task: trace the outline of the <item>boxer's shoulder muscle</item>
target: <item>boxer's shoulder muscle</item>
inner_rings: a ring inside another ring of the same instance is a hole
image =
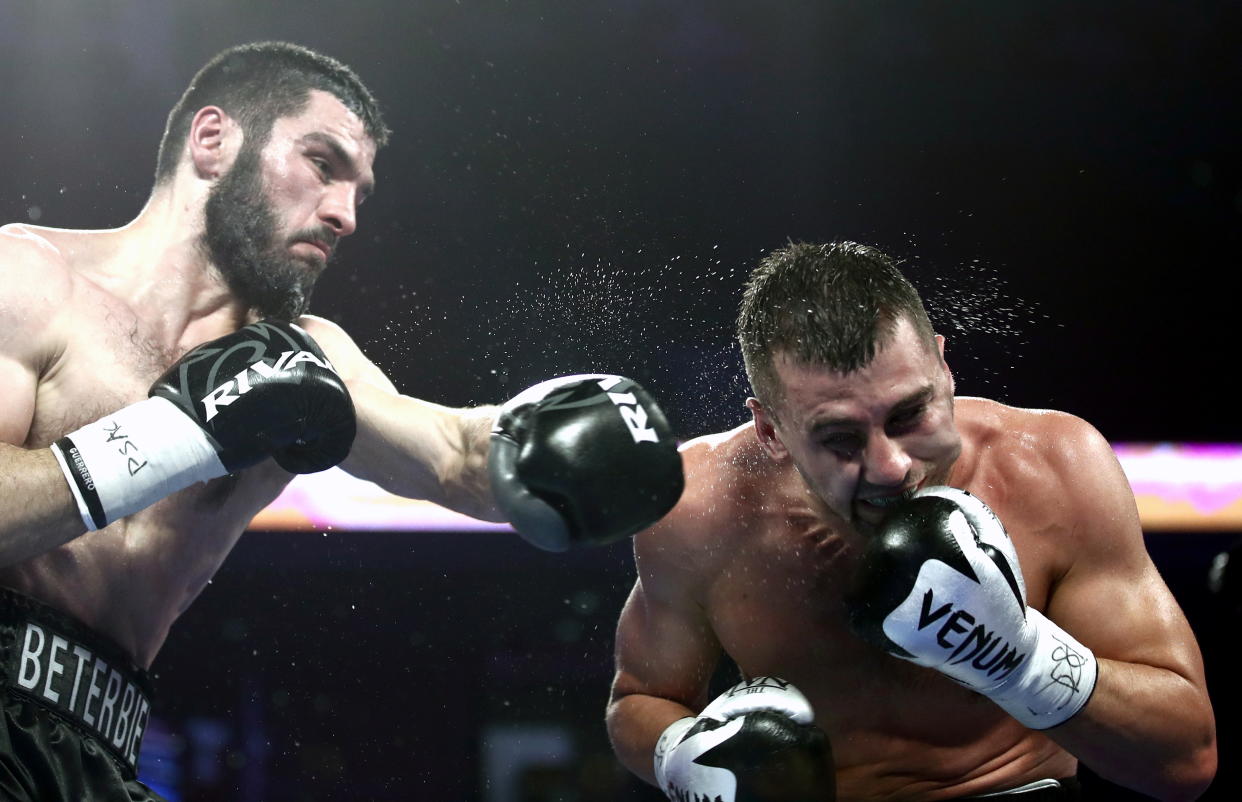
[[[1027,576],[1033,605],[1040,608],[1040,588],[1064,573],[1089,544],[1083,537],[1091,538],[1099,529],[1092,523],[1107,516],[1116,519],[1135,515],[1133,498],[1111,446],[1098,430],[1077,416],[1047,409],[1022,409],[980,399],[961,399],[958,404],[958,424],[964,440],[965,471],[953,481],[979,496],[997,512],[1012,537],[1027,574],[1043,574],[1045,581]]]
[[[747,424],[729,431],[695,438],[683,444],[680,449],[686,481],[686,486],[679,502],[663,521],[666,530],[676,532],[677,537],[689,540],[710,536],[717,539],[742,527],[744,520],[752,515],[759,502],[755,493],[768,466],[766,458],[760,450],[751,425]]]
[[[1080,473],[1113,460],[1112,448],[1097,430],[1081,418],[1054,410],[1017,408],[986,400],[966,398],[957,400],[957,420],[964,442],[965,484],[988,502],[989,489],[1005,496],[1017,494],[1041,504],[1051,495],[1064,499],[1080,482]]]
[[[63,312],[73,294],[73,278],[60,251],[34,228],[20,225],[0,226],[0,401],[0,441],[21,446],[26,440],[34,413],[37,389],[40,378],[50,368],[63,348]]]
[[[680,448],[687,485],[677,505],[655,526],[635,538],[636,558],[644,583],[670,582],[690,583],[701,588],[708,583],[731,553],[730,542],[750,529],[749,524],[759,512],[762,476],[769,468],[755,438],[752,425],[747,424],[731,430],[688,440]]]

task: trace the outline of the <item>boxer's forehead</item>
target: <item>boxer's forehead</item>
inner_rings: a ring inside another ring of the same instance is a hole
[[[928,401],[939,388],[943,371],[938,352],[929,346],[908,321],[898,321],[891,335],[882,342],[871,362],[856,371],[840,372],[823,365],[799,360],[785,353],[779,353],[774,361],[775,372],[781,384],[783,413],[800,428],[820,428],[826,424],[862,423],[873,418],[884,418],[892,409]]]
[[[377,152],[376,142],[367,134],[364,121],[333,94],[320,90],[310,90],[308,102],[301,111],[275,120],[269,137],[269,147],[321,147],[329,151],[357,174],[360,181],[370,190],[374,185],[373,163]]]

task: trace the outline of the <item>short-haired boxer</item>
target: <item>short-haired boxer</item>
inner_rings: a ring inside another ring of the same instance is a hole
[[[293,475],[337,466],[401,495],[429,500],[477,517],[513,521],[521,534],[544,549],[623,537],[651,524],[674,503],[682,487],[680,459],[666,421],[651,397],[627,378],[605,375],[568,377],[540,385],[501,408],[450,409],[403,395],[338,326],[305,314],[310,292],[341,239],[355,231],[357,205],[373,186],[372,161],[389,135],[372,95],[347,66],[300,46],[268,42],[224,50],[201,70],[171,113],[160,149],[155,184],[145,207],[129,225],[109,231],[77,231],[20,225],[0,227],[0,756],[0,797],[7,801],[67,802],[158,799],[135,775],[152,699],[147,673],[173,622],[205,586],[253,516],[276,497]],[[608,492],[621,483],[630,494]]]
[[[1145,550],[1133,495],[1105,438],[1073,415],[955,396],[953,379],[920,298],[890,259],[870,246],[845,243],[788,245],[765,257],[748,279],[737,330],[754,397],[747,401],[754,422],[683,445],[687,489],[672,512],[634,540],[638,578],[619,620],[616,643],[617,668],[607,720],[615,751],[625,765],[676,800],[934,800],[981,797],[1027,801],[1077,798],[1080,762],[1112,782],[1163,800],[1192,800],[1208,786],[1217,768],[1215,725],[1195,636]],[[835,790],[810,773],[800,790],[761,788],[755,778],[796,759],[803,764],[831,760]],[[735,661],[744,681],[709,703],[711,679],[723,654]]]

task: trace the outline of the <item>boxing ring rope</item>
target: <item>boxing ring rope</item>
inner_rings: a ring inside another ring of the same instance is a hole
[[[1225,532],[1242,531],[1242,444],[1165,443],[1122,443],[1112,445],[1134,491],[1144,530],[1157,532],[1198,531]],[[251,522],[250,529],[260,531],[294,530],[317,531],[505,531],[509,526],[478,521],[428,503],[392,496],[372,483],[357,479],[336,468],[325,472],[297,477],[282,494]]]

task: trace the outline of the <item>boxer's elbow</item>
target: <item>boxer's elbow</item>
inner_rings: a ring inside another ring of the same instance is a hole
[[[633,774],[648,783],[655,785],[653,758],[654,742],[642,724],[641,715],[634,704],[640,700],[628,694],[619,695],[614,691],[605,711],[605,724],[610,743],[619,762]]]
[[[1130,784],[1134,789],[1163,802],[1192,802],[1201,798],[1211,784],[1217,771],[1218,761],[1215,736],[1211,736],[1202,743],[1188,750],[1182,755],[1165,761],[1156,777],[1150,778],[1147,782]]]
[[[1218,765],[1217,742],[1213,733],[1203,744],[1189,752],[1182,760],[1178,761],[1170,776],[1170,794],[1163,798],[1176,802],[1186,801],[1199,799],[1208,789],[1215,777]]]

